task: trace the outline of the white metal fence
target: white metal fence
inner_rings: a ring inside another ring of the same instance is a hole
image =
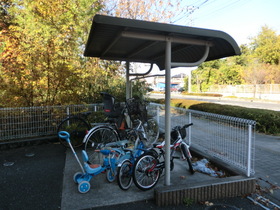
[[[225,96],[234,96],[239,97],[254,98],[271,100],[276,101],[280,100],[280,84],[258,84],[254,85],[215,85],[211,86],[207,92],[217,93],[221,93]]]
[[[255,134],[255,121],[214,114],[203,112],[178,108],[172,108],[171,113],[171,126],[182,125],[192,122],[194,125],[190,127],[189,139],[191,147],[199,150],[220,160],[238,168],[248,176],[254,174]],[[13,108],[4,108],[0,109],[0,143],[3,144],[18,139],[56,135],[56,129],[61,120],[72,114],[76,114],[82,112],[90,111],[94,112],[102,110],[102,104],[91,104],[89,105],[55,106],[43,107]],[[165,106],[151,103],[149,106],[149,114],[155,116],[159,123],[160,128],[164,131],[165,113]]]
[[[59,106],[31,107],[7,108],[0,108],[0,143],[7,143],[19,139],[36,137],[45,136],[51,136],[56,134],[57,127],[61,121],[70,115],[88,111],[92,111],[94,112],[102,109],[102,104],[91,104],[89,105],[81,105]]]
[[[189,138],[188,140],[192,148],[200,151],[219,160],[237,168],[249,177],[255,173],[254,169],[255,151],[255,127],[256,123],[255,121],[221,115],[215,114],[192,110],[188,110],[180,108],[172,108],[171,113],[171,126],[182,125],[187,124],[192,122],[194,125],[189,128]],[[160,105],[156,105],[158,108],[158,119],[160,128],[164,130],[165,115],[164,106]]]

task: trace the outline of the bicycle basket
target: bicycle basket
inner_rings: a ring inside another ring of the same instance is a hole
[[[171,144],[173,144],[178,138],[178,131],[175,129],[174,128],[171,132]]]
[[[180,134],[183,140],[186,136],[186,129],[184,127],[176,126],[171,132],[171,143],[175,143],[173,142],[178,139],[178,132],[180,132]]]
[[[127,99],[126,102],[129,115],[134,115],[139,113],[139,110],[137,101],[133,98],[129,99]]]
[[[142,122],[147,121],[147,110],[146,106],[147,104],[143,101],[142,101],[138,99],[132,98],[126,101],[129,115],[133,117],[134,116],[142,121]]]

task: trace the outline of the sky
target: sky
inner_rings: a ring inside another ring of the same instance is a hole
[[[191,8],[193,12],[188,17],[184,17],[175,23],[177,24],[195,27],[212,29],[224,31],[234,38],[238,45],[245,44],[250,42],[249,38],[257,36],[260,31],[262,26],[266,25],[280,34],[280,0],[183,0],[186,1],[185,5]]]
[[[189,15],[184,15],[178,16],[178,20],[174,24],[203,28],[218,30],[228,33],[236,41],[238,45],[251,43],[249,37],[256,37],[261,30],[261,27],[266,25],[275,31],[280,35],[280,0],[181,0],[184,1],[184,6],[192,8],[193,12]],[[181,68],[176,68],[172,69],[171,74],[174,75],[181,73],[187,73],[196,68],[189,68],[183,67]],[[161,74],[165,71],[159,71],[155,66],[152,74]]]

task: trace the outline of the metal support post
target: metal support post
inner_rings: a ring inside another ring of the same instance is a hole
[[[129,63],[127,60],[126,65],[126,99],[131,98],[132,93],[130,92],[132,91],[130,87],[131,85],[131,83],[129,79],[130,74],[129,73]]]
[[[189,127],[188,128],[188,143],[190,147],[191,145],[191,128],[193,126],[191,126]],[[193,122],[191,121],[192,115],[189,111],[189,123]]]
[[[171,122],[170,115],[171,117],[170,105],[170,101],[171,95],[170,91],[171,79],[171,41],[168,37],[166,40],[165,65],[165,152],[166,150],[165,159],[165,173],[166,171],[165,180],[165,185],[168,186],[170,185],[170,136],[171,126]]]
[[[251,151],[252,147],[251,149],[252,145],[252,125],[249,125],[248,130],[249,134],[248,135],[248,148],[247,155],[248,153],[247,160],[247,177],[250,177],[251,171]]]

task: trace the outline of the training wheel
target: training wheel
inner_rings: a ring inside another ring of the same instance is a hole
[[[78,184],[76,183],[78,183],[78,179],[82,177],[83,175],[83,173],[82,172],[78,172],[74,174],[73,179],[74,183]]]
[[[111,169],[107,170],[106,175],[107,181],[110,183],[114,182],[116,175],[115,177],[116,173],[113,174],[111,170],[109,170]]]
[[[79,183],[78,187],[78,191],[81,193],[87,193],[90,189],[90,183],[87,181],[83,181]]]

